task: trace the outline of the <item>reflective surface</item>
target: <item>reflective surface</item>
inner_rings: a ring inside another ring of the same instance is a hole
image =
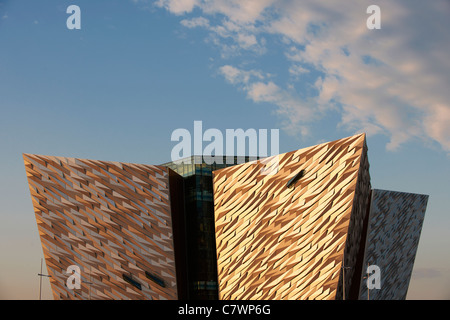
[[[206,157],[192,156],[192,157],[173,162],[161,164],[173,170],[184,178],[184,189],[186,237],[188,296],[189,299],[218,299],[217,272],[217,266],[215,240],[214,211],[213,198],[212,171],[235,165],[240,162],[246,162],[250,160],[248,157],[216,157],[217,162],[222,162],[222,164],[214,162],[211,157]]]

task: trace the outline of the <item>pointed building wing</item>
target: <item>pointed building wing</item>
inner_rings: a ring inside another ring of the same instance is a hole
[[[24,154],[24,161],[36,218],[54,298],[59,299],[88,298],[99,299],[174,299],[178,297],[169,184],[169,170],[165,167],[47,156]],[[72,290],[67,287],[66,282],[69,276],[66,271],[70,265],[77,265],[81,271],[82,287],[78,290]]]
[[[428,199],[428,195],[375,189],[372,191],[364,258],[359,299],[364,300],[405,300],[409,286],[425,214]],[[375,282],[370,278],[375,278],[375,273],[367,273],[368,266],[377,266],[380,272],[379,287],[375,288]],[[374,287],[370,290],[366,280],[369,275],[370,286]]]
[[[340,299],[345,291],[347,296],[356,289],[357,295],[360,281],[355,272],[361,253],[363,223],[367,213],[370,180],[365,135],[362,134],[279,155],[260,161],[255,161],[215,171],[213,179],[219,295],[219,299]],[[345,265],[345,288],[342,274]],[[272,170],[265,170],[266,165],[271,166]]]

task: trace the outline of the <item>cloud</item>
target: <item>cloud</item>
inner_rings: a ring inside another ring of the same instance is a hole
[[[219,68],[219,72],[224,76],[229,83],[234,84],[239,84],[248,85],[251,80],[255,78],[258,80],[264,79],[265,77],[260,71],[254,70],[247,71],[239,69],[230,65],[225,65]]]
[[[192,11],[196,5],[198,5],[200,1],[198,0],[159,0],[155,2],[156,6],[167,9],[169,11],[177,15],[181,15]]]
[[[294,63],[289,69],[289,73],[295,76],[298,76],[302,74],[308,73],[310,72],[309,70],[305,68],[300,65],[295,65]]]
[[[180,23],[184,26],[188,28],[205,27],[209,27],[209,20],[203,17],[199,17],[188,20],[189,19],[186,19],[181,21]]]
[[[442,277],[442,272],[437,269],[433,268],[416,268],[418,269],[414,269],[413,272],[412,276],[417,279],[425,279]]]
[[[271,74],[265,74],[258,70],[243,70],[230,65],[225,65],[219,68],[219,73],[223,75],[228,82],[236,86],[241,90],[245,92],[248,98],[256,103],[268,103],[278,105],[277,113],[291,121],[285,122],[285,130],[293,134],[300,134],[304,136],[309,135],[309,129],[307,125],[314,115],[313,109],[309,103],[295,95],[295,93],[289,90],[283,89],[270,80]]]
[[[187,27],[200,26],[210,31],[209,42],[219,48],[223,59],[251,54],[252,59],[263,59],[265,54],[282,50],[287,74],[291,76],[289,81],[282,83],[265,77],[269,71],[262,68],[258,71],[261,77],[256,76],[255,70],[243,70],[228,63],[219,71],[228,81],[246,93],[247,97],[256,103],[265,102],[274,105],[279,116],[283,117],[286,126],[290,130],[298,126],[302,131],[307,124],[320,124],[321,119],[330,111],[340,115],[335,127],[349,131],[366,131],[369,135],[382,134],[389,137],[388,149],[394,150],[408,141],[421,141],[425,144],[439,144],[443,150],[450,151],[450,61],[447,56],[450,51],[450,19],[450,4],[444,0],[425,2],[420,0],[376,1],[381,9],[381,30],[369,30],[366,25],[368,15],[365,9],[374,1],[341,1],[337,4],[326,0],[306,1],[287,0],[283,1],[271,0],[226,1],[212,0],[159,0],[157,4],[175,14],[188,14],[195,8],[197,17],[181,23]]]

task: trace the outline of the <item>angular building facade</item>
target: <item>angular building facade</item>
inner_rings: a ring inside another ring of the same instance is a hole
[[[279,164],[276,174],[261,175],[265,165],[261,160],[214,171],[214,193],[219,291],[220,299],[339,299],[344,285],[348,296],[352,284],[360,246],[363,240],[361,236],[371,187],[364,134],[272,157]],[[347,266],[345,284],[341,274],[343,265]],[[292,186],[287,184],[299,174],[303,175]]]
[[[183,290],[183,283],[177,280],[183,277],[183,263],[177,268],[175,260],[182,262],[184,258],[175,256],[174,238],[183,234],[177,230],[179,223],[178,199],[169,192],[177,189],[177,178],[168,168],[160,166],[140,165],[24,154],[24,159],[33,205],[53,294],[55,299],[178,299]],[[67,285],[67,270],[72,265],[79,266],[82,280],[80,289],[69,289]]]
[[[157,166],[23,154],[38,227],[53,293],[55,299],[263,299],[268,300],[299,299],[366,299],[365,283],[367,264],[376,264],[382,271],[382,289],[369,290],[370,299],[405,299],[426,207],[427,196],[371,189],[366,140],[364,133],[331,142],[254,161],[226,163],[224,156],[220,164],[193,158]],[[81,289],[67,288],[67,268],[72,265],[80,266],[82,278]]]
[[[368,275],[363,272],[361,282],[359,300],[402,300],[406,298],[422,227],[428,199],[427,195],[416,194],[374,189],[371,193],[371,204],[370,208],[363,266],[366,271],[369,265],[376,265],[380,270],[380,288],[370,290],[367,281]]]

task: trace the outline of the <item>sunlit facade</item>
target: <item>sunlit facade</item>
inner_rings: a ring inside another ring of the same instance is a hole
[[[161,300],[185,299],[189,300],[216,299],[244,300],[363,299],[405,299],[420,237],[428,196],[373,189],[370,181],[368,149],[364,133],[259,160],[218,157],[214,159],[197,156],[159,165],[148,165],[23,154],[35,214],[54,298],[59,299],[138,299]],[[366,291],[367,265],[377,265],[381,270],[381,288]],[[81,289],[72,289],[67,286],[68,266],[77,265],[81,271]]]

